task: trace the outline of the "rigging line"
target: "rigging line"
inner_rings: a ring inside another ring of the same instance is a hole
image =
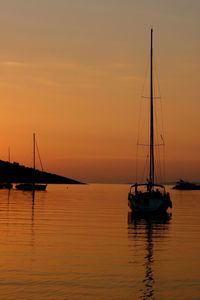
[[[42,171],[43,171],[43,166],[41,158],[39,151],[38,145],[36,140],[35,139],[36,148],[38,156],[40,163]]]
[[[145,105],[143,101],[143,111],[141,117],[141,121],[142,119],[141,123],[139,135],[138,139],[139,143],[147,144],[146,143],[146,141],[149,140],[149,119],[148,108],[147,104],[150,105],[148,104],[150,103],[145,103]]]
[[[139,143],[136,145],[141,146],[145,146],[149,147],[149,144],[145,144]],[[160,143],[162,144],[154,144],[154,146],[159,147],[160,146],[164,146],[164,143]]]
[[[163,137],[162,132],[160,135],[162,142],[161,146],[162,145],[165,146],[164,138]]]
[[[163,159],[162,152],[157,149],[156,154],[157,159],[156,160],[156,167],[157,179],[158,181],[162,181],[163,179],[163,163],[162,165]]]
[[[143,170],[141,178],[141,183],[143,179],[145,181],[144,177],[145,179],[145,177],[148,178],[147,169],[148,171],[148,160],[149,156],[147,153],[146,158]],[[146,177],[145,175],[146,172]]]
[[[148,71],[150,61],[149,63],[149,57],[148,55],[148,60],[146,66],[145,74],[143,83],[141,96],[140,99],[139,109],[138,122],[137,139],[136,156],[136,172],[135,177],[136,175],[136,180],[137,182],[138,174],[138,148],[140,133],[144,125],[145,121],[145,118],[143,123],[142,116],[142,96],[144,92],[144,90],[146,83],[146,82]]]
[[[139,118],[138,122],[139,126],[138,127],[138,131],[137,140],[139,140],[140,133],[143,126],[146,120],[146,118],[144,118],[144,122],[141,121],[143,121],[142,118],[142,104],[143,104],[142,100],[144,93],[145,88],[147,79],[148,78],[148,74],[150,62],[150,58],[148,54],[147,56],[147,61],[145,70],[144,74],[145,73],[143,78],[144,78],[142,89],[140,100]]]
[[[162,138],[164,142],[164,127],[163,112],[163,107],[162,98],[160,84],[159,80],[158,71],[155,59],[154,61],[154,65],[155,71],[156,80],[158,88],[158,92],[159,96],[158,98],[162,101],[160,101],[161,119],[161,124]]]
[[[142,96],[142,98],[147,99],[152,99],[150,97],[146,96]],[[157,96],[152,98],[156,99],[161,99],[161,97],[159,96]]]
[[[145,76],[143,77],[144,79],[142,88],[141,97],[143,97],[144,90],[146,85],[146,83],[148,76],[147,75],[149,70],[150,60],[149,55],[146,57],[148,57],[145,71],[145,75],[144,73]]]
[[[158,150],[156,164],[156,168],[157,182],[160,182],[162,178],[161,162],[161,160],[160,153]]]
[[[163,147],[163,178],[164,176],[163,181],[166,182],[166,167],[165,154],[165,147]]]
[[[160,136],[161,136],[161,139],[163,143],[163,169],[162,167],[163,171],[163,180],[165,183],[166,179],[166,165],[165,148],[165,130],[163,114],[163,104],[161,96],[161,92],[159,79],[157,65],[156,66],[156,62],[154,59],[155,71],[156,79],[158,87],[158,89],[161,101],[160,99],[160,103],[161,117],[161,130],[162,132]]]
[[[136,170],[135,177],[137,183],[138,180],[138,145],[137,143],[136,152]]]
[[[155,58],[154,60],[154,67],[156,80],[158,87],[158,92],[160,99],[161,97],[161,92],[159,80],[158,72]]]
[[[155,133],[155,137],[158,142],[158,128],[157,124],[158,126],[157,115],[156,105],[154,106],[155,108],[154,113],[155,119],[154,117],[155,121],[155,126],[156,124],[155,129],[156,129],[154,135]],[[157,161],[159,158],[158,153],[159,155],[159,151],[156,151],[155,156],[157,159],[155,162],[155,166],[156,172],[155,171],[156,179],[157,183],[158,181],[158,174],[159,176],[158,172],[159,174],[158,170],[158,166],[157,162],[159,161]]]
[[[158,125],[157,110],[156,111],[156,116],[157,120],[156,124],[157,134],[156,132],[157,141],[161,140],[162,144],[162,146],[166,146],[165,145],[163,134],[164,129],[163,122],[163,113],[162,109],[161,92],[160,87],[158,74],[157,69],[156,62],[154,59],[154,65],[155,75],[156,79],[155,82],[157,85],[158,93],[159,97],[156,97],[161,100],[159,102],[160,106],[159,106],[161,114],[161,120],[159,120],[159,124]],[[157,151],[157,172],[160,177],[160,180],[163,176],[164,178],[164,169],[163,165],[164,159],[164,154],[162,158],[161,157],[161,152],[159,151]],[[155,95],[157,91],[156,89],[156,86],[154,86],[155,90]],[[158,108],[158,103],[156,105]],[[159,126],[160,126],[160,130],[159,131]],[[161,131],[160,135],[159,132],[160,131]]]
[[[159,139],[160,141],[159,137],[158,132],[159,134],[159,124],[157,111],[158,107],[158,103],[156,102],[154,102],[154,115],[155,125],[154,130],[155,140],[157,143],[158,144],[154,144],[154,149],[156,145],[160,146],[164,144],[160,144]],[[161,166],[160,168],[161,162],[160,151],[157,149],[155,152],[155,179],[158,183],[161,176]],[[155,85],[154,88],[155,90]],[[155,94],[155,91],[154,92]]]
[[[157,158],[156,162],[157,174],[157,181],[160,182],[162,178],[162,174],[161,163],[161,158],[160,151],[157,151]]]
[[[139,136],[141,124],[141,116],[142,104],[140,99],[139,113],[138,120],[138,124],[137,137],[137,141],[136,146],[137,144],[136,149],[136,171],[135,175],[136,177],[136,181],[137,183],[138,171],[138,146]]]
[[[159,151],[156,151],[155,156],[157,158],[155,162],[155,167],[156,171],[155,173],[156,177],[156,181],[158,182],[158,178],[160,174],[159,173]],[[155,136],[157,141],[159,141],[158,136],[158,124],[157,109],[157,105],[155,105],[154,116],[155,114],[155,126],[156,124],[155,129],[156,129],[155,132]]]
[[[163,159],[164,157],[162,155],[161,150],[160,152],[157,148],[157,155],[156,153],[157,161],[157,171],[156,171],[158,176],[157,179],[158,180],[160,181],[164,179],[163,176],[164,178],[163,169],[164,171],[163,167],[163,163],[162,165]],[[160,128],[159,128],[161,124],[159,124],[158,119],[157,112],[157,108],[155,112],[156,118],[156,138],[158,142],[161,140],[162,144],[159,145],[164,146],[164,140],[162,134],[159,133],[160,129],[159,131]],[[155,106],[158,106],[158,102],[157,105]]]
[[[161,123],[162,129],[161,138],[163,142],[163,181],[166,181],[166,163],[165,158],[166,160],[165,155],[165,142],[164,127],[164,123],[163,116],[161,119]],[[160,101],[161,105],[161,115],[162,117],[163,115],[163,108],[162,101]]]
[[[137,144],[139,142],[142,131],[143,133],[143,128],[146,126],[147,122],[146,115],[148,114],[142,112],[145,111],[146,105],[145,107],[143,100],[142,102],[142,98],[140,98],[140,105],[139,109],[138,122],[137,140]]]
[[[165,162],[165,157],[164,152],[165,148],[165,144],[163,142],[162,147],[163,145],[163,151],[158,151],[158,155],[160,170],[159,169],[160,173],[160,180],[161,178],[163,182],[165,178],[165,164],[164,166]]]

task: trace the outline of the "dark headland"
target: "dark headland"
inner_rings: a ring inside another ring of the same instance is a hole
[[[33,181],[33,175],[34,177],[34,181],[38,183],[42,183],[63,184],[85,184],[83,183],[73,179],[62,176],[47,172],[42,171],[21,165],[19,163],[15,162],[11,163],[6,161],[0,160],[0,182],[24,183],[32,183]]]

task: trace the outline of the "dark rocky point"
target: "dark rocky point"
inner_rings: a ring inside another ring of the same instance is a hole
[[[24,183],[32,183],[34,177],[34,182],[37,183],[42,183],[63,184],[85,184],[83,183],[73,179],[42,171],[28,167],[23,166],[16,162],[11,163],[9,162],[0,160],[0,182]]]

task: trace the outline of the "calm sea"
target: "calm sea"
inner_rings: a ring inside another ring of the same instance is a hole
[[[59,300],[63,299],[76,300],[104,300],[155,299],[162,300],[185,299],[189,300],[200,299],[200,191],[170,191],[173,202],[172,214],[163,219],[135,220],[128,211],[127,201],[128,185],[96,185],[92,184],[79,186],[49,185],[47,192],[36,192],[34,199],[32,193],[13,190],[9,192],[5,190],[0,190],[0,299],[18,299],[22,300],[37,299]]]

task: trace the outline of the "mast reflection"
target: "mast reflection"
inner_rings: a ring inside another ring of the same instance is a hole
[[[140,298],[144,300],[147,299],[155,299],[155,289],[154,285],[155,281],[153,269],[154,261],[154,240],[157,239],[156,242],[164,237],[164,231],[169,230],[169,226],[172,215],[168,213],[166,213],[161,216],[141,216],[135,215],[131,211],[128,214],[128,236],[132,241],[143,238],[144,244],[144,249],[146,254],[144,257],[144,264],[145,269],[144,278],[142,281],[143,285],[142,289],[140,290],[141,294]]]
[[[32,193],[32,225],[34,225],[34,213],[35,199],[35,190],[33,190]]]

